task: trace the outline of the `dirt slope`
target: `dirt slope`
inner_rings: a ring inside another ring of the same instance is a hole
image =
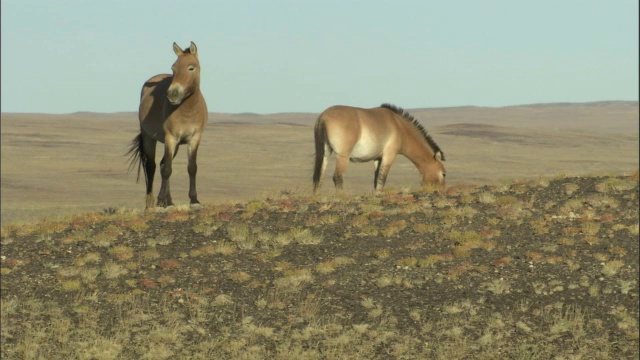
[[[148,213],[112,209],[106,213],[87,214],[62,222],[46,221],[31,225],[11,225],[2,227],[2,358],[85,358],[368,359],[376,358],[441,359],[544,359],[555,358],[638,359],[638,302],[638,175],[632,176],[558,177],[490,186],[456,186],[441,194],[430,189],[390,191],[380,195],[310,196],[285,192],[255,201],[209,205],[196,209],[181,207]]]

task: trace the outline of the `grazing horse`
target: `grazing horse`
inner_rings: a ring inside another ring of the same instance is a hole
[[[129,151],[130,157],[130,170],[138,163],[138,181],[140,176],[140,168],[144,170],[146,189],[146,208],[153,208],[153,184],[156,167],[155,156],[157,140],[164,144],[164,155],[160,164],[161,186],[156,205],[164,207],[173,205],[170,193],[169,179],[172,172],[172,161],[177,153],[179,145],[187,144],[188,170],[190,180],[189,195],[191,204],[199,204],[196,191],[197,153],[203,131],[207,122],[208,112],[205,100],[200,90],[200,66],[196,46],[192,41],[189,47],[183,50],[174,42],[173,49],[178,58],[172,66],[173,74],[159,74],[146,81],[142,87],[139,110],[140,132],[133,140]]]
[[[379,108],[365,109],[346,106],[333,106],[325,110],[317,119],[314,130],[315,146],[315,162],[313,180],[315,193],[321,185],[328,159],[332,152],[336,154],[336,166],[333,178],[334,184],[338,190],[342,189],[343,178],[348,162],[363,162],[374,161],[374,190],[382,190],[389,170],[397,154],[401,154],[408,158],[419,170],[422,183],[434,183],[444,186],[446,172],[442,163],[444,154],[427,132],[414,117],[401,108],[388,104],[382,104]]]

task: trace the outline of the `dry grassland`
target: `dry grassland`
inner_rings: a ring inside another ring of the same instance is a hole
[[[577,175],[633,171],[639,167],[638,102],[605,102],[601,103],[536,105],[499,108],[468,107],[437,109],[415,109],[410,111],[426,128],[445,152],[449,184],[487,184],[563,173]],[[59,216],[120,207],[139,208],[144,206],[144,184],[135,184],[135,173],[127,173],[126,159],[122,156],[139,129],[135,113],[103,114],[81,113],[67,115],[3,114],[1,124],[1,161],[2,223],[35,221],[44,216]],[[304,193],[310,191],[313,160],[313,124],[317,114],[295,113],[262,115],[212,113],[199,152],[198,188],[201,201],[208,203],[264,197],[284,189]],[[372,188],[373,173],[371,164],[350,164],[345,177],[345,187],[348,193],[366,193]],[[400,155],[392,166],[387,185],[399,189],[418,187],[418,173],[410,162]],[[188,177],[186,171],[186,150],[181,148],[176,159],[172,179],[172,195],[176,204],[188,204]],[[334,167],[330,162],[323,194],[333,194],[330,178]],[[159,188],[159,174],[156,174],[156,195]]]
[[[80,215],[63,220],[2,226],[1,236],[1,356],[5,359],[428,359],[637,359],[639,355],[638,254],[638,172],[631,176],[571,177],[559,176],[487,186],[454,186],[444,195],[429,187],[410,191],[386,191],[380,195],[306,196],[284,192],[259,200],[211,204],[195,209],[184,206],[150,212],[122,209]]]

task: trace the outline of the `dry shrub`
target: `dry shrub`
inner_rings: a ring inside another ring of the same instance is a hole
[[[377,250],[374,254],[375,257],[379,259],[385,259],[389,257],[391,255],[391,251],[388,249],[380,249],[382,250]]]
[[[357,228],[361,228],[369,224],[370,220],[368,216],[363,214],[364,215],[359,215],[354,217],[351,221],[350,224],[355,227]]]
[[[255,247],[257,242],[252,235],[248,225],[245,223],[232,223],[227,225],[226,229],[230,239],[241,249],[247,250]]]
[[[126,227],[135,232],[142,232],[150,228],[149,227],[149,226],[144,218],[140,217],[132,220],[126,223],[125,224]]]
[[[187,210],[173,210],[175,211],[170,211],[166,216],[164,220],[167,222],[183,222],[188,220],[189,218],[189,211]]]
[[[316,270],[320,273],[327,274],[335,271],[339,267],[355,263],[354,259],[347,257],[336,257],[336,258],[326,261],[320,263],[316,266]]]
[[[495,201],[496,204],[501,206],[504,205],[511,205],[519,203],[519,201],[517,197],[508,195],[504,195],[496,198]]]
[[[143,260],[152,260],[156,259],[160,257],[160,253],[157,250],[153,249],[143,250],[139,255],[139,258]]]
[[[601,272],[602,274],[608,276],[615,276],[624,265],[624,262],[620,260],[612,260],[607,262],[602,266]]]
[[[334,261],[333,260],[329,260],[329,261],[322,262],[316,265],[316,271],[322,274],[326,274],[334,272],[336,270],[336,266]]]
[[[596,234],[600,231],[601,225],[602,224],[595,222],[586,222],[581,225],[581,227],[582,233],[586,235],[591,236],[598,235]]]
[[[579,210],[583,209],[586,200],[580,198],[578,199],[570,199],[565,202],[560,208],[560,214],[564,215],[566,216]]]
[[[81,289],[82,289],[82,282],[77,279],[74,279],[70,280],[60,281],[60,290],[64,291],[65,292],[77,291]]]
[[[535,220],[530,222],[530,224],[533,229],[535,234],[539,235],[546,234],[549,232],[549,228],[547,222],[543,219],[538,219],[540,220]]]
[[[232,280],[238,282],[245,282],[251,279],[251,275],[243,271],[238,271],[230,274],[229,277]]]
[[[586,236],[585,235],[584,240],[587,244],[592,245],[592,246],[600,243],[600,238],[595,236]]]
[[[634,189],[638,184],[638,182],[630,178],[622,178],[612,177],[598,183],[595,187],[597,191],[603,193],[616,192],[620,192]]]
[[[175,279],[172,277],[164,275],[158,278],[157,281],[160,285],[162,287],[164,287],[170,284],[175,283]]]
[[[196,224],[192,227],[192,230],[196,233],[197,233],[201,234],[205,236],[209,236],[213,234],[214,231],[221,227],[221,223],[214,223],[202,221]]]
[[[437,231],[439,227],[435,224],[433,224],[417,223],[413,225],[413,230],[417,233],[421,234],[428,233],[433,233]]]
[[[586,200],[588,204],[595,208],[616,209],[619,205],[617,200],[611,197],[604,194],[593,194],[595,195],[588,196]]]
[[[218,248],[217,244],[208,244],[200,247],[196,249],[190,251],[190,255],[194,257],[198,257],[199,256],[216,254],[217,252],[217,248]]]
[[[62,238],[60,241],[63,244],[72,244],[84,241],[88,241],[90,240],[92,236],[92,232],[89,230],[75,230],[68,235]]]
[[[574,193],[580,188],[579,185],[572,183],[568,183],[564,185],[564,190],[567,195],[570,196]]]
[[[403,258],[396,261],[396,266],[404,268],[407,267],[414,267],[417,265],[418,261],[415,257],[405,257],[407,258]]]
[[[121,261],[128,260],[132,258],[134,254],[134,252],[132,248],[124,245],[114,246],[110,251],[111,255],[117,260]]]
[[[399,233],[401,231],[406,228],[407,224],[408,223],[404,220],[399,220],[389,223],[388,225],[385,229],[381,230],[381,234],[386,237],[390,237],[395,235]]]
[[[300,269],[296,270],[288,270],[284,272],[284,277],[279,278],[274,281],[274,285],[279,289],[289,292],[294,291],[298,291],[303,284],[313,282],[314,279],[310,270],[306,269]]]
[[[98,263],[101,261],[101,257],[100,253],[95,252],[91,252],[84,255],[80,256],[79,256],[74,260],[73,264],[76,266],[83,266],[88,263]]]
[[[102,269],[102,275],[106,277],[104,278],[110,279],[114,279],[119,277],[125,274],[129,271],[122,266],[116,263],[112,262],[108,262],[106,263],[105,263]]]

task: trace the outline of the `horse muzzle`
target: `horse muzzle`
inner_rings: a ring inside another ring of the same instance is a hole
[[[183,88],[182,87],[178,85],[179,86],[170,86],[167,92],[167,98],[169,102],[173,105],[178,105],[183,101],[185,97],[185,93]]]

